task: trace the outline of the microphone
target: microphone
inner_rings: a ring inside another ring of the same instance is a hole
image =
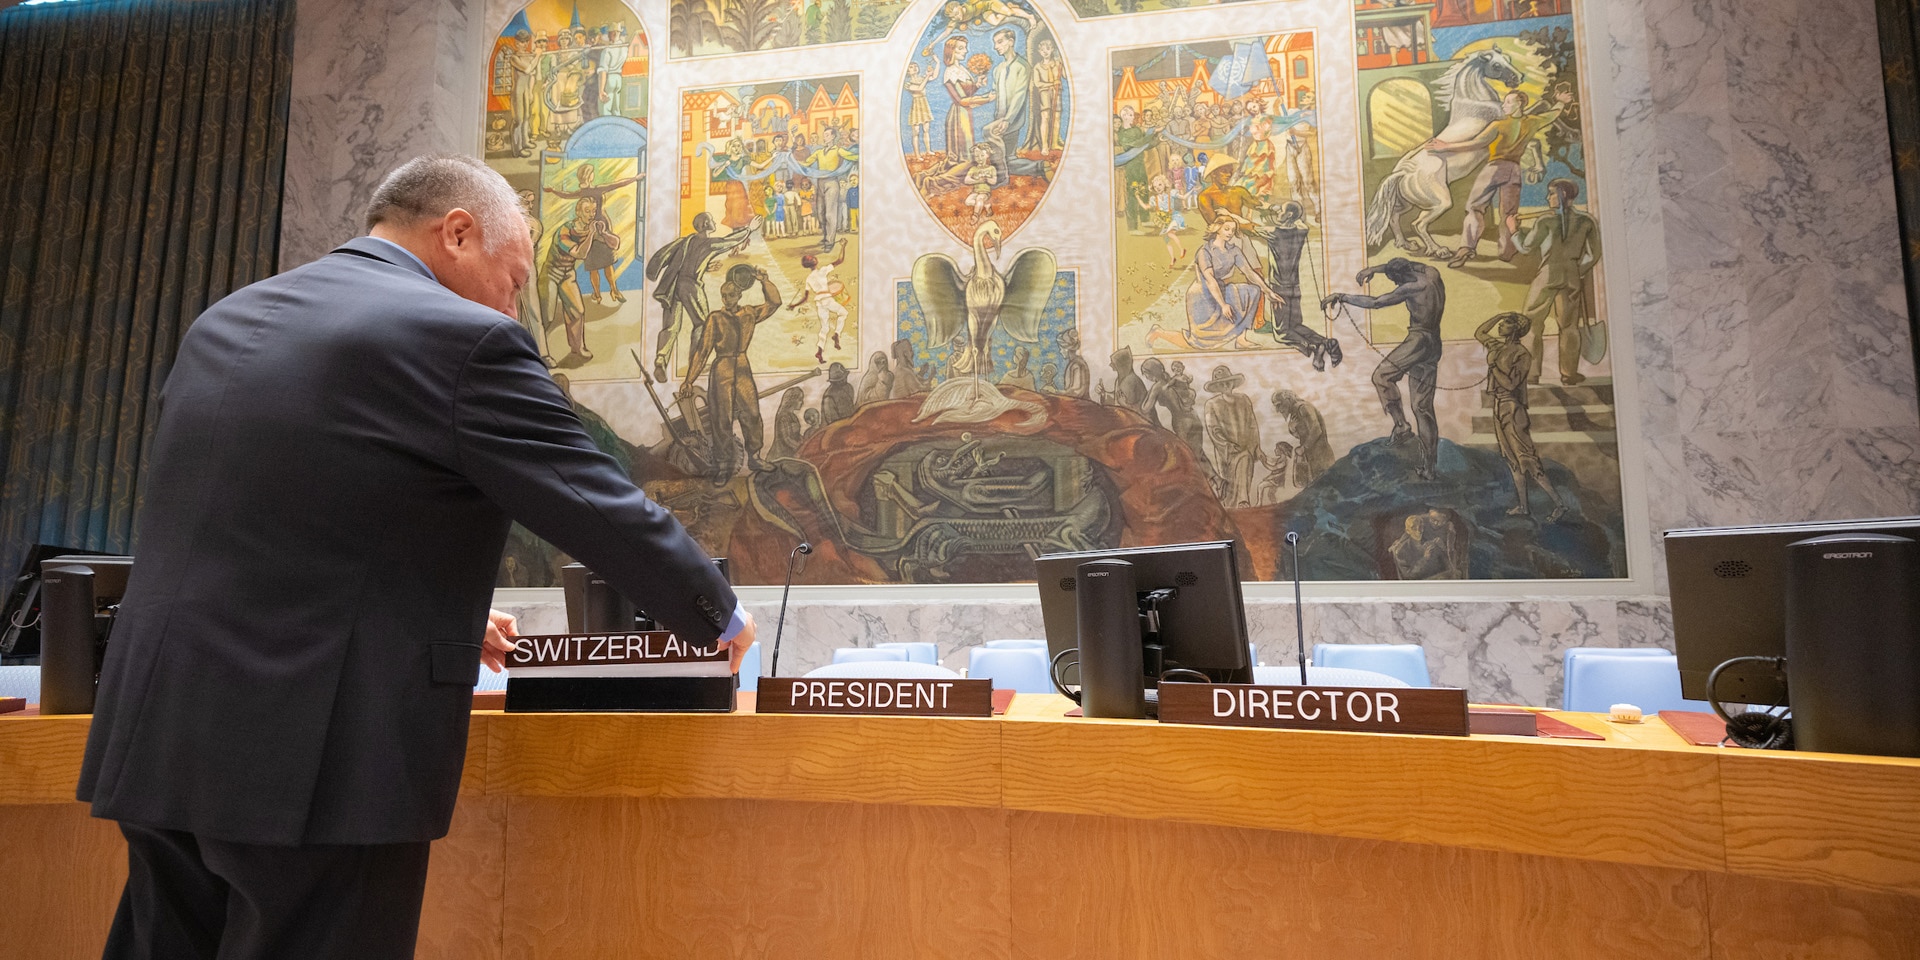
[[[789,596],[795,571],[795,565],[798,557],[811,553],[813,549],[809,542],[801,541],[790,553],[783,590],[781,605],[776,627],[776,634],[772,649],[770,676],[778,676],[778,660]]]
[[[1295,592],[1297,646],[1299,662],[1300,683],[1303,687],[1308,685],[1307,672],[1307,660],[1304,639],[1304,618],[1301,597],[1301,571],[1298,551],[1299,533],[1290,531],[1285,538],[1289,546],[1293,561],[1293,580]]]

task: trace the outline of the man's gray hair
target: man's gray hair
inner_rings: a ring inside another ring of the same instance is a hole
[[[495,251],[525,220],[517,194],[500,174],[473,157],[451,154],[434,154],[411,159],[387,175],[375,190],[364,217],[368,231],[381,224],[406,227],[443,216],[455,208],[467,210],[480,223],[487,251]]]

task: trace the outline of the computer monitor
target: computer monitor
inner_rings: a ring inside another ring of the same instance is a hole
[[[563,591],[570,633],[649,631],[658,629],[657,623],[603,579],[582,564],[572,563],[563,567]],[[712,561],[723,577],[731,584],[730,565],[726,557],[713,557]]]
[[[85,549],[40,544],[30,550],[8,593],[4,608],[0,610],[0,663],[37,663],[40,649],[41,590],[41,570],[43,562],[57,556],[85,554]]]
[[[1746,656],[1783,657],[1785,653],[1786,546],[1796,541],[1834,534],[1876,533],[1920,539],[1920,517],[1668,530],[1664,534],[1672,607],[1674,635],[1684,697],[1706,700],[1706,680],[1715,667],[1730,659]],[[1786,693],[1776,672],[1762,664],[1748,663],[1731,666],[1722,676],[1714,693],[1723,702],[1768,705],[1784,701]]]
[[[1158,603],[1159,635],[1167,668],[1177,666],[1201,671],[1218,683],[1253,683],[1241,584],[1234,541],[1215,541],[1173,545],[1045,554],[1034,561],[1049,655],[1077,646],[1076,574],[1079,565],[1094,559],[1120,559],[1134,565],[1137,589],[1143,596],[1158,589],[1172,589],[1172,596]]]

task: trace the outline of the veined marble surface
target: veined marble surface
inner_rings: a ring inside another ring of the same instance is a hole
[[[482,66],[486,53],[478,0],[435,0],[431,4],[398,0],[297,0],[293,80],[283,202],[280,265],[284,270],[318,258],[340,243],[364,232],[363,212],[380,177],[404,160],[431,151],[471,152],[478,146]]]
[[[1635,484],[1644,491],[1653,564],[1641,586],[1616,596],[1569,599],[1309,601],[1305,614],[1311,638],[1424,642],[1436,681],[1465,685],[1476,700],[1555,705],[1560,687],[1559,651],[1570,645],[1670,646],[1672,633],[1658,533],[1672,527],[1920,513],[1920,422],[1904,301],[1873,8],[1867,0],[1591,0],[1589,10],[1591,82],[1611,89],[1598,124],[1612,123],[1601,179],[1617,214],[1609,224],[1609,264],[1622,265],[1633,336],[1616,341],[1623,359],[1631,347],[1642,441]],[[300,0],[281,265],[303,263],[358,232],[361,209],[379,175],[403,158],[430,150],[473,150],[477,144],[482,60],[489,37],[516,5],[508,0]],[[932,600],[828,604],[796,594],[783,653],[783,673],[826,663],[833,646],[930,639],[949,657],[984,638],[1040,635],[1037,603]],[[1266,663],[1292,663],[1291,604],[1250,602],[1249,626]],[[559,605],[522,606],[528,632],[563,628]],[[635,3],[651,33],[664,37],[665,3]],[[774,606],[753,604],[770,631]]]

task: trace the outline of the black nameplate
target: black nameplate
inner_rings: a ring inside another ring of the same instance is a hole
[[[511,677],[506,686],[504,709],[509,712],[730,712],[735,708],[737,679],[727,676],[614,677],[582,676]]]
[[[1179,683],[1162,683],[1159,687],[1159,718],[1160,722],[1337,731],[1463,736],[1470,735],[1466,691],[1458,688],[1388,688]]]
[[[757,713],[802,714],[845,714],[948,717],[988,717],[992,715],[992,681],[981,679],[879,678],[761,678],[755,708]]]

